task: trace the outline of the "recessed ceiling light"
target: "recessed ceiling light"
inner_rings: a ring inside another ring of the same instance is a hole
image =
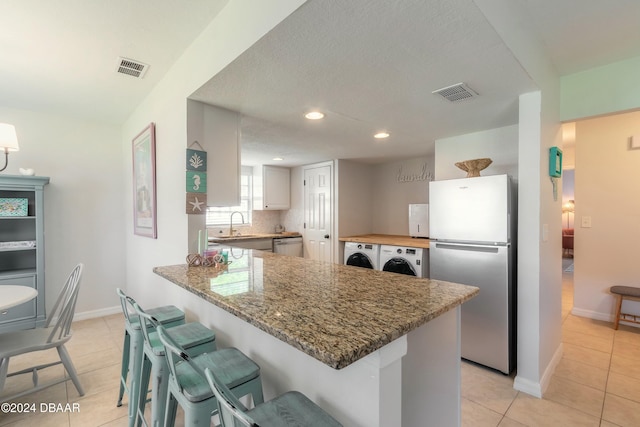
[[[309,119],[310,120],[318,120],[324,118],[324,114],[322,112],[316,111],[312,111],[305,114],[305,118]]]
[[[374,138],[378,139],[382,139],[387,138],[391,135],[390,134],[386,132],[379,132],[374,135]]]
[[[279,157],[275,157],[271,160],[278,161],[280,161],[285,160],[283,158]]]

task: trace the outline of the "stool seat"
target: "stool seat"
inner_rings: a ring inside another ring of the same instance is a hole
[[[622,286],[610,286],[610,292],[616,295],[617,300],[616,305],[616,310],[614,320],[614,329],[617,330],[619,326],[619,322],[622,321],[640,324],[640,315],[631,314],[622,312],[622,303],[624,299],[640,301],[640,287]]]
[[[172,332],[172,336],[181,347],[185,349],[189,349],[209,342],[215,341],[215,333],[210,329],[199,323],[195,322],[177,326],[171,328]],[[163,345],[158,336],[157,332],[149,332],[149,345],[156,356],[165,356],[165,350]]]
[[[203,370],[208,367],[215,370],[220,373],[220,379],[231,389],[235,388],[259,377],[260,371],[260,367],[236,348],[223,348],[211,353],[204,354],[192,358],[191,361]],[[187,362],[179,362],[176,366],[176,373],[180,384],[183,388],[182,392],[187,399],[192,402],[200,402],[213,397],[213,393],[205,378],[198,372]]]
[[[217,375],[207,368],[203,373],[216,399],[221,427],[248,426],[293,427],[343,427],[334,418],[300,392],[292,391],[283,394],[269,401],[258,404],[252,409],[248,410],[237,398],[234,394]]]
[[[247,411],[247,415],[252,418],[255,423],[260,426],[284,427],[317,426],[342,426],[335,419],[300,392],[294,391],[290,391],[252,409]]]
[[[610,288],[610,292],[616,294],[640,298],[640,288],[638,287],[622,286],[613,286]]]
[[[170,324],[178,322],[183,324],[185,319],[185,314],[183,311],[172,305],[157,307],[145,311],[150,315],[154,317],[160,324]],[[129,318],[130,327],[135,330],[140,330],[141,328],[139,317],[135,316]]]

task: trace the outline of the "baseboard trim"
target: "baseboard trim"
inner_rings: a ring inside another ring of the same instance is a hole
[[[609,322],[614,322],[614,315],[610,313],[604,313],[573,307],[571,311],[571,314],[581,317],[591,318],[591,319],[604,321]]]
[[[542,396],[541,388],[541,384],[521,377],[518,375],[516,375],[513,387],[517,390],[526,393],[535,397],[541,398]]]
[[[608,313],[603,313],[574,307],[571,311],[571,314],[581,317],[590,318],[590,319],[599,320],[611,323],[615,322],[614,321],[614,314]],[[640,325],[620,320],[619,324],[637,328],[640,328]]]
[[[546,392],[556,368],[560,362],[562,358],[563,352],[563,343],[561,342],[555,352],[551,360],[547,366],[542,377],[541,382],[541,388],[542,396]]]
[[[119,306],[110,307],[91,311],[87,311],[80,313],[75,313],[73,321],[78,321],[91,319],[110,315],[120,313],[122,312],[122,308]]]
[[[541,398],[549,385],[554,372],[562,357],[563,351],[563,345],[561,342],[547,366],[539,382],[535,382],[516,375],[514,382],[514,389],[518,390],[538,398]]]

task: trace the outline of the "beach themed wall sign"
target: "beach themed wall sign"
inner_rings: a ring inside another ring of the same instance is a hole
[[[201,145],[195,140],[186,151],[186,214],[205,214],[207,205],[207,153],[203,150]],[[200,150],[194,148],[196,145]]]

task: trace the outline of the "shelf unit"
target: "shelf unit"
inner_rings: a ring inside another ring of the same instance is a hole
[[[38,295],[35,299],[20,305],[0,312],[0,333],[43,326],[46,320],[45,307],[44,242],[44,187],[50,182],[48,177],[0,175],[0,198],[23,198],[28,200],[28,207],[27,216],[0,216],[0,286],[7,285],[19,285],[33,287],[38,291]]]

